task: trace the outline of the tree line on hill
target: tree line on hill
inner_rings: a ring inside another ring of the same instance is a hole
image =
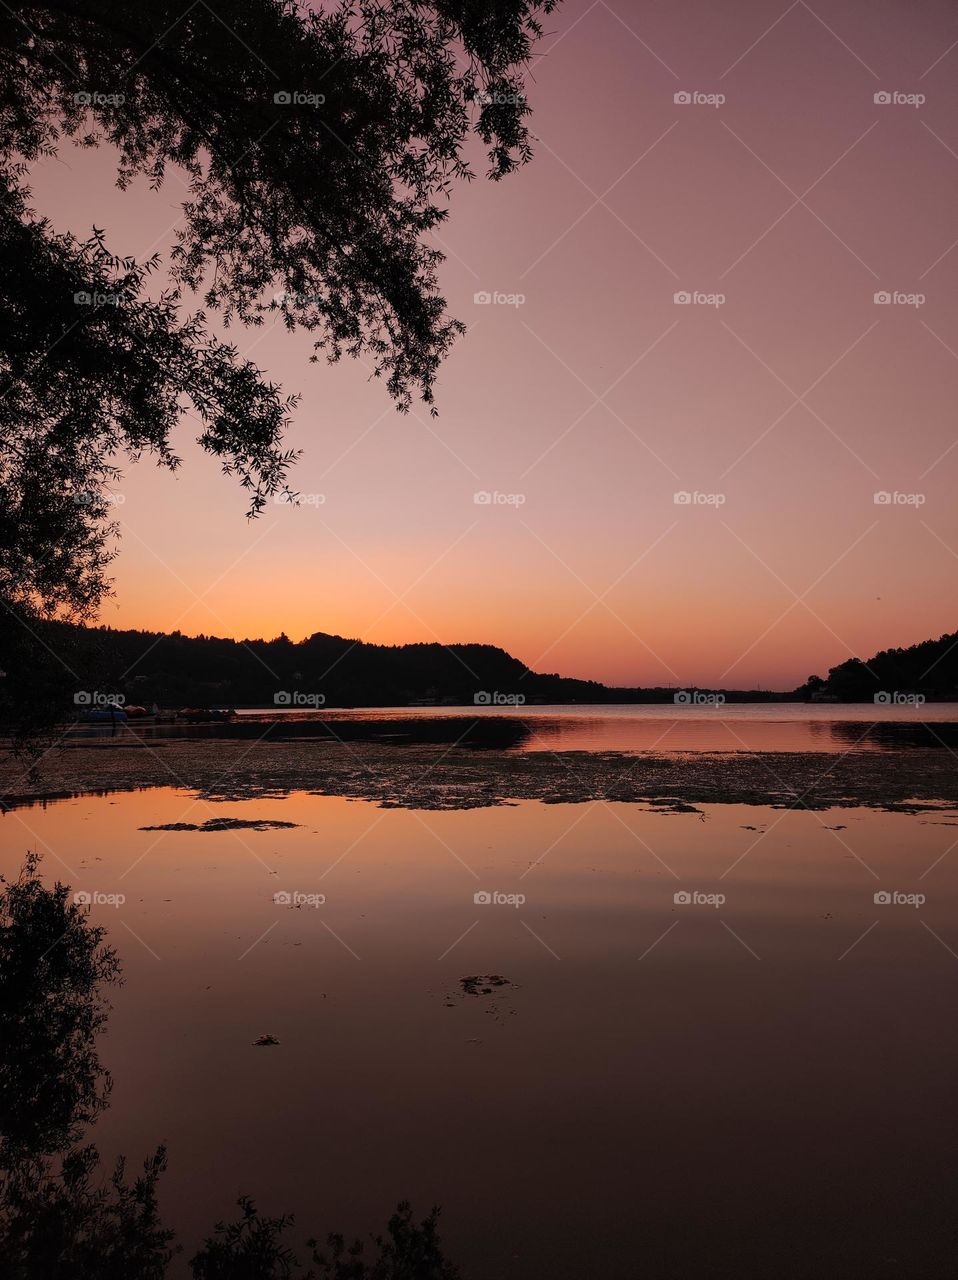
[[[135,704],[175,708],[189,706],[286,707],[293,708],[402,706],[417,702],[498,706],[504,709],[526,703],[570,703],[673,702],[678,691],[671,687],[619,688],[551,673],[537,673],[499,647],[486,644],[416,643],[396,646],[378,645],[319,632],[296,643],[283,634],[274,639],[234,640],[220,637],[81,626],[52,621],[34,624],[33,631],[3,655],[7,678],[0,681],[0,716],[8,723],[22,719],[40,724],[71,718],[84,707],[111,697]],[[781,699],[782,693],[727,691],[727,700]]]
[[[883,650],[866,660],[851,658],[830,669],[826,679],[814,674],[795,692],[799,698],[826,698],[844,702],[858,702],[878,700],[879,704],[918,694],[928,700],[958,700],[958,632],[941,635],[937,640],[928,640],[908,647]]]
[[[7,678],[0,682],[0,715],[15,719],[43,695],[37,714],[48,719],[57,707],[60,721],[86,706],[118,694],[128,703],[173,707],[194,706],[273,706],[304,710],[326,706],[375,707],[430,701],[467,705],[520,702],[613,701],[612,691],[597,682],[531,672],[525,664],[494,645],[419,643],[395,646],[377,645],[319,632],[297,643],[283,634],[274,639],[235,640],[211,636],[85,627],[50,621],[39,625],[40,645],[34,636],[26,637],[19,651],[5,654]],[[43,671],[35,670],[39,655]]]

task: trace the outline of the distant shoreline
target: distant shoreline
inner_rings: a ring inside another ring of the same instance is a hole
[[[297,643],[282,635],[267,641],[82,627],[49,620],[40,632],[46,651],[62,657],[71,681],[59,669],[51,674],[52,688],[58,688],[53,714],[67,718],[75,707],[98,708],[115,699],[130,705],[176,709],[241,708],[246,711],[276,708],[363,710],[409,708],[606,707],[708,704],[911,705],[958,701],[958,632],[902,649],[886,650],[865,661],[853,657],[791,689],[733,688],[697,683],[682,684],[673,669],[665,667],[670,680],[653,685],[607,685],[594,680],[537,672],[496,645],[423,643],[386,646],[318,632]],[[31,670],[28,681],[6,682],[0,693],[11,693],[2,714],[31,720],[31,704],[21,694],[39,675]],[[710,652],[695,665],[719,665]]]

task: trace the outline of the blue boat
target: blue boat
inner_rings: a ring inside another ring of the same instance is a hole
[[[110,706],[86,708],[80,712],[80,721],[84,723],[104,723],[108,724],[125,723],[128,719],[126,711],[122,707],[111,705]]]

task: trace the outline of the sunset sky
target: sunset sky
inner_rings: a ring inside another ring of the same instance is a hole
[[[196,423],[184,420],[176,442],[185,464],[174,477],[144,461],[126,471],[117,512],[123,527],[113,598],[100,615],[110,625],[248,637],[332,632],[378,642],[494,642],[537,669],[621,684],[787,687],[846,658],[955,631],[958,566],[958,219],[958,7],[950,0],[822,0],[816,5],[758,0],[569,0],[552,16],[529,79],[537,153],[531,165],[498,185],[480,180],[456,191],[439,242],[448,257],[441,278],[451,311],[469,326],[439,374],[436,421],[419,408],[403,418],[361,363],[309,364],[310,340],[275,326],[229,334],[271,377],[302,397],[289,443],[305,452],[291,483],[304,497],[301,507],[272,506],[248,524],[243,491],[190,441]],[[33,173],[35,207],[82,237],[102,225],[116,253],[169,253],[184,188],[172,175],[158,194],[139,183],[123,194],[111,187],[111,156],[65,149]],[[518,500],[476,503],[482,491]],[[676,93],[726,101],[675,102]]]

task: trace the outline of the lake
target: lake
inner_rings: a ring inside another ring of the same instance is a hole
[[[408,1198],[420,1216],[439,1203],[443,1244],[467,1280],[698,1277],[953,1277],[958,1263],[954,1208],[958,1182],[955,1082],[958,1077],[958,812],[947,805],[911,814],[858,806],[823,810],[719,803],[690,812],[658,812],[644,804],[519,802],[447,813],[302,792],[213,802],[178,786],[68,799],[4,814],[2,871],[14,871],[28,845],[44,854],[43,873],[91,896],[90,917],[107,928],[125,969],[101,1050],[116,1087],[94,1135],[106,1158],[123,1152],[135,1166],[162,1141],[170,1150],[159,1203],[186,1248],[173,1274],[243,1192],[269,1213],[296,1213],[293,1237],[380,1230],[397,1200]],[[562,709],[563,734],[622,734],[632,750],[668,724],[685,744],[720,728],[710,717],[682,720],[672,708]],[[834,734],[838,710],[722,709],[742,735]],[[140,829],[216,817],[298,823],[294,829],[217,831]],[[536,726],[555,710],[525,708]],[[466,985],[463,978],[496,976],[507,982]]]
[[[146,741],[201,735],[258,737],[267,725],[274,725],[273,736],[322,737],[420,742],[435,741],[525,751],[809,751],[878,750],[908,746],[958,746],[958,705],[951,703],[911,705],[780,703],[679,704],[565,705],[410,707],[306,710],[301,708],[255,708],[240,710],[232,723],[203,725],[135,723],[136,732]],[[111,727],[82,725],[73,735],[102,740],[112,733]]]

